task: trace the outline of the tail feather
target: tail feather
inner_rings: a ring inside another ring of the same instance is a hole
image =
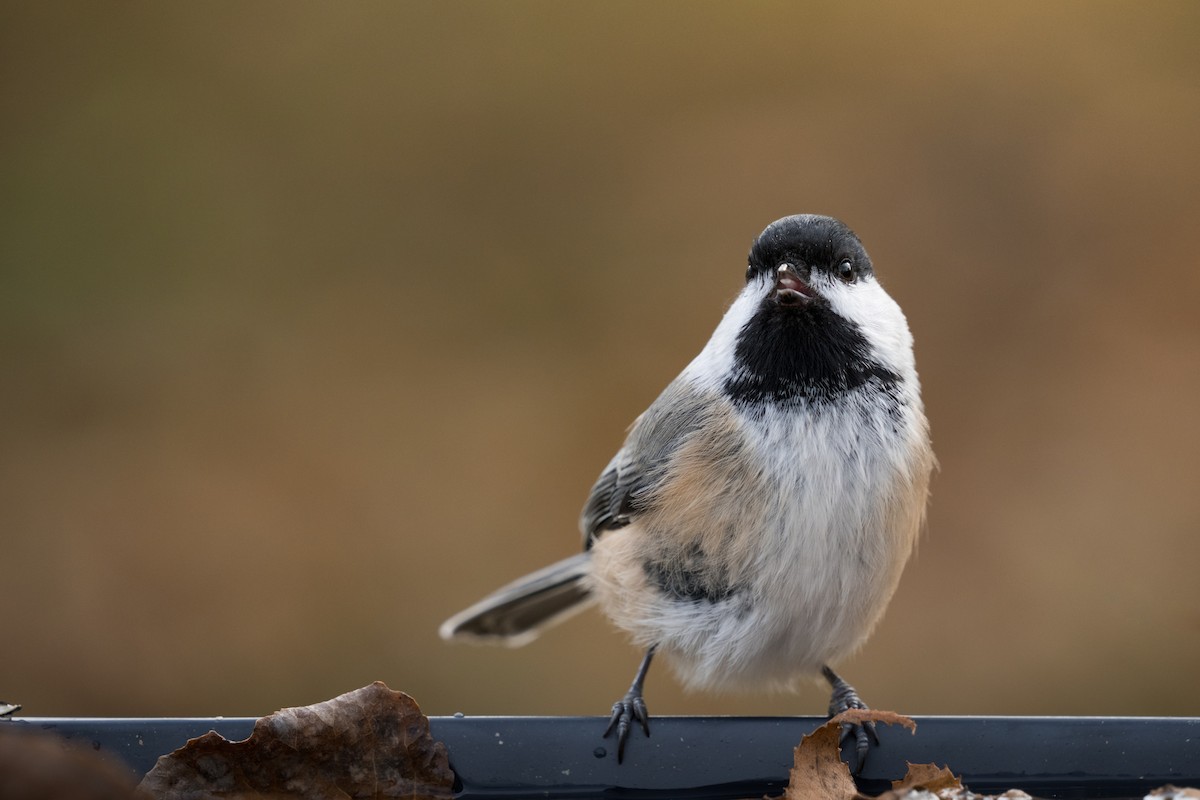
[[[447,620],[439,629],[441,638],[517,646],[524,645],[538,636],[543,629],[563,621],[591,605],[594,599],[587,581],[590,564],[590,553],[580,553],[525,576],[501,588],[482,600]]]

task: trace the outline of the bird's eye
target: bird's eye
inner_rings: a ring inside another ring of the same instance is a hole
[[[852,283],[858,278],[858,271],[855,265],[848,259],[844,259],[837,264],[836,273],[841,280],[847,283]]]

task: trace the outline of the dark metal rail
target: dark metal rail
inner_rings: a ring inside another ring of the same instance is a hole
[[[745,798],[780,793],[787,782],[794,746],[825,719],[814,717],[654,717],[649,739],[636,730],[630,738],[624,764],[617,765],[611,740],[599,738],[607,720],[596,717],[432,717],[432,735],[447,745],[452,767],[460,779],[458,798],[672,798]],[[1015,787],[1039,798],[1139,798],[1161,785],[1200,786],[1200,718],[978,717],[917,717],[918,733],[880,726],[880,740],[859,780],[860,789],[874,795],[906,772],[906,762],[947,764],[976,793],[997,793]],[[15,718],[0,724],[46,729],[116,755],[140,775],[151,769],[157,758],[212,729],[233,741],[249,736],[254,718],[158,718],[136,719]]]

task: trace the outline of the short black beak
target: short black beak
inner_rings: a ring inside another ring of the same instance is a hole
[[[807,282],[809,275],[808,270],[790,263],[783,263],[777,268],[775,286],[773,297],[782,305],[805,305],[817,297],[816,293]]]

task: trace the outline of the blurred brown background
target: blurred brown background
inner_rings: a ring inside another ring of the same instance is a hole
[[[1185,2],[1007,4],[403,3],[7,4],[0,12],[0,641],[0,695],[35,715],[256,715],[324,699],[379,678],[416,696],[428,714],[603,714],[628,685],[639,655],[593,611],[518,652],[443,645],[436,624],[499,584],[577,549],[576,513],[630,421],[700,348],[739,286],[750,241],[773,218],[803,210],[838,215],[859,231],[912,326],[940,463],[927,535],[880,630],[844,671],[872,705],[913,713],[1200,714],[1200,609],[1195,574],[1200,562],[1200,270],[1200,4]],[[814,684],[796,697],[684,695],[660,668],[647,684],[651,713],[822,713],[828,693]]]

